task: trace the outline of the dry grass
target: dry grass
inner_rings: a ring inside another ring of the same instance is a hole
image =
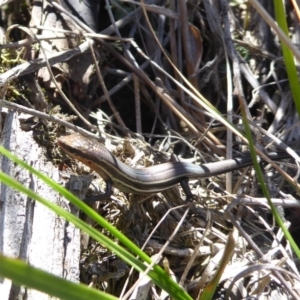
[[[109,20],[110,26],[101,30],[99,35],[55,4],[53,10],[58,19],[56,23],[33,28],[13,26],[23,32],[23,39],[3,45],[1,54],[23,45],[25,62],[10,67],[0,75],[0,82],[5,88],[11,79],[36,72],[43,90],[43,96],[31,98],[31,107],[48,112],[51,106],[59,104],[64,110],[78,116],[77,125],[91,131],[96,131],[115,145],[127,137],[124,148],[115,148],[115,155],[136,166],[162,162],[175,152],[181,160],[199,163],[238,156],[247,150],[240,109],[243,103],[252,131],[257,151],[266,153],[291,146],[293,150],[298,150],[299,118],[296,112],[288,83],[277,34],[246,1],[185,1],[175,2],[135,3],[131,1],[113,2],[102,13],[101,18]],[[164,265],[195,299],[211,280],[222,262],[226,262],[215,299],[228,292],[232,299],[266,296],[270,299],[300,298],[298,261],[281,231],[275,224],[267,202],[262,193],[252,168],[232,173],[199,181],[190,181],[191,188],[197,198],[193,206],[186,206],[185,197],[177,187],[160,194],[149,197],[129,195],[116,191],[112,201],[96,204],[95,208],[151,256],[163,251]],[[263,164],[265,179],[273,201],[297,242],[300,205],[297,199],[297,180],[293,179],[298,170],[292,159],[278,164],[281,175],[271,165]],[[103,258],[109,254],[91,241],[83,256],[83,279],[88,284],[94,274],[93,283],[103,289],[102,281],[107,281],[106,291],[118,295],[122,292],[115,285],[123,286],[128,276],[128,268],[116,258],[110,265]],[[292,41],[296,41],[299,34],[299,25],[293,7],[287,5],[287,17]],[[295,184],[292,188],[281,176],[291,177]],[[32,12],[31,24],[38,24],[37,16]],[[264,1],[268,12],[272,11],[271,1]],[[51,30],[58,24],[68,32]],[[153,148],[139,140],[143,135]],[[96,258],[97,264],[91,260],[90,255]],[[128,282],[134,282],[135,274]],[[27,76],[20,81],[26,82]]]

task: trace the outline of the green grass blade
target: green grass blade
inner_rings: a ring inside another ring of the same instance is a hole
[[[270,194],[265,181],[264,178],[261,168],[257,160],[254,143],[253,140],[250,127],[246,116],[245,110],[243,106],[240,101],[244,128],[249,142],[249,147],[251,155],[253,161],[253,165],[264,195],[267,199],[268,203],[269,204],[273,215],[278,225],[282,230],[286,238],[290,242],[291,246],[298,258],[300,258],[300,251],[298,247],[287,228],[285,226],[276,208],[272,202],[271,199]]]
[[[142,272],[146,270],[146,264],[136,258],[129,252],[119,245],[72,214],[66,211],[57,205],[40,196],[33,191],[25,187],[14,179],[2,172],[0,172],[0,180],[4,183],[38,201],[56,213],[75,225],[75,226],[88,234],[103,245],[112,251],[123,260],[135,268],[137,271]],[[55,190],[59,192],[63,195],[98,223],[109,231],[113,235],[117,238],[133,252],[149,265],[152,261],[143,251],[113,226],[83,202],[50,178],[34,169],[30,166],[12,154],[4,148],[0,146],[0,152],[7,157],[41,179]],[[187,293],[176,283],[158,266],[154,265],[148,275],[153,281],[156,284],[170,294],[175,299],[191,299]]]
[[[19,259],[8,258],[0,254],[0,276],[11,279],[15,284],[24,285],[31,288],[42,291],[48,294],[60,298],[58,299],[73,300],[84,300],[97,299],[114,300],[118,298],[82,284],[77,284],[63,279],[28,265]]]
[[[300,117],[300,85],[294,58],[293,54],[291,50],[285,43],[281,41],[281,47],[283,55],[285,65],[288,77],[291,90],[297,111]],[[279,26],[284,32],[289,37],[289,33],[286,19],[286,15],[284,7],[284,2],[281,0],[274,0],[274,4],[275,14],[276,20]]]

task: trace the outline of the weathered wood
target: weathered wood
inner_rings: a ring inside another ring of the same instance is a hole
[[[79,278],[80,234],[79,230],[39,203],[31,200],[27,196],[12,189],[0,183],[0,198],[2,206],[0,212],[0,252],[7,256],[20,258],[34,266],[77,283]],[[59,172],[56,166],[46,159],[43,149],[35,142],[32,136],[32,132],[25,132],[20,129],[18,115],[14,112],[9,112],[6,117],[1,138],[1,144],[33,167],[59,182]],[[8,160],[4,157],[0,157],[1,170],[50,201],[59,205],[68,211],[71,211],[69,203],[44,183],[28,172]],[[14,286],[9,280],[0,281],[0,294],[2,300],[23,299],[26,293],[26,299],[34,300],[55,299],[49,296],[27,288]],[[72,213],[79,213],[74,210],[73,206]]]

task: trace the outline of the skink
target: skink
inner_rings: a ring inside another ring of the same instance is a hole
[[[252,165],[252,160],[250,156],[231,159],[199,165],[183,162],[169,162],[141,169],[133,168],[123,163],[119,160],[102,144],[95,140],[90,139],[78,134],[73,134],[58,138],[58,144],[65,153],[69,156],[80,161],[98,173],[107,184],[106,192],[101,199],[111,197],[111,187],[113,185],[123,192],[128,192],[138,194],[147,194],[160,192],[170,188],[178,183],[181,183],[189,178],[205,178],[229,172]],[[271,153],[268,157],[273,160],[288,158],[288,154],[283,151],[278,153]],[[189,194],[185,187],[184,192]]]

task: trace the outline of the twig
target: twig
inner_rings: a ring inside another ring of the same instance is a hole
[[[39,111],[16,104],[9,102],[5,100],[0,100],[1,107],[5,107],[14,111],[16,111],[26,113],[37,117],[51,122],[54,122],[81,134],[87,137],[91,138],[96,139],[101,142],[104,142],[104,139],[95,135],[90,132],[85,130],[61,119],[53,117]]]

